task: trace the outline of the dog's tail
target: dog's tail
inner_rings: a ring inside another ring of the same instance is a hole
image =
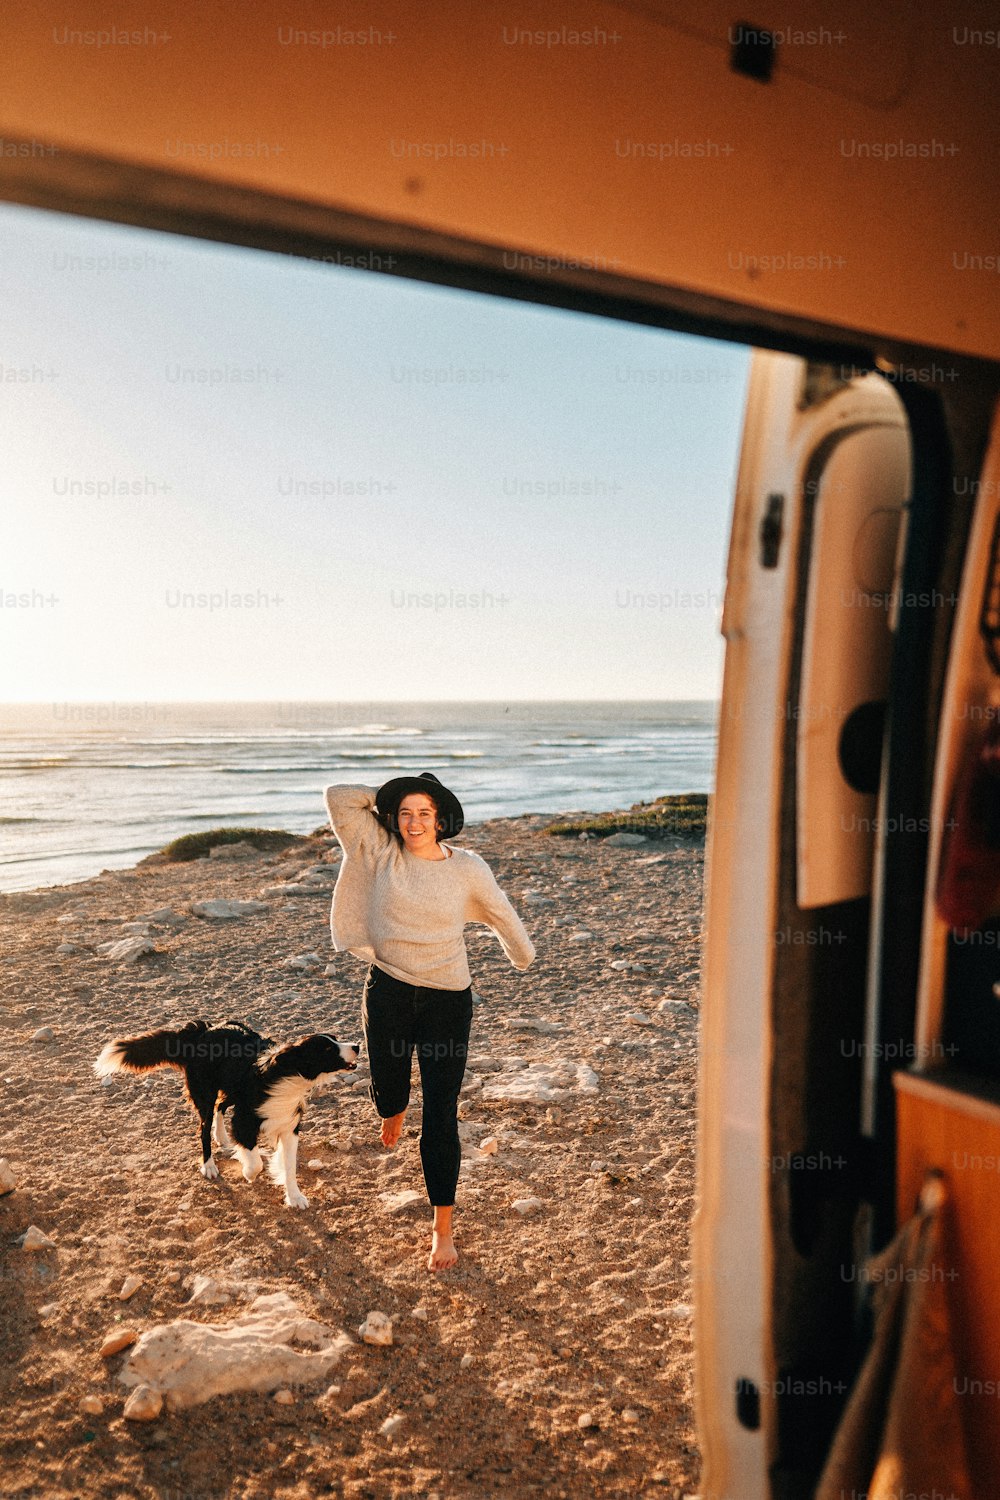
[[[175,1029],[166,1028],[133,1037],[113,1040],[105,1046],[94,1064],[94,1070],[98,1077],[104,1078],[119,1071],[140,1073],[164,1066],[182,1067],[196,1054],[194,1047],[197,1038],[209,1029],[205,1020],[197,1020]]]

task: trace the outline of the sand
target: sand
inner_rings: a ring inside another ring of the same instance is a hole
[[[0,897],[0,1151],[16,1172],[18,1188],[1,1198],[0,1494],[6,1497],[289,1497],[695,1495],[699,1466],[693,1418],[689,1232],[693,1203],[693,1137],[702,884],[702,849],[664,842],[633,849],[545,835],[545,817],[529,816],[472,827],[461,840],[486,857],[523,916],[540,955],[520,976],[485,929],[467,930],[477,1002],[462,1108],[464,1164],[454,1221],[460,1266],[437,1277],[426,1270],[430,1218],[420,1172],[418,1082],[399,1149],[382,1149],[363,1069],[313,1098],[302,1133],[299,1181],[311,1207],[292,1211],[266,1176],[247,1186],[233,1161],[220,1161],[221,1182],[201,1179],[195,1125],[174,1070],[99,1084],[90,1066],[105,1042],[178,1019],[243,1020],[281,1041],[315,1029],[356,1040],[363,964],[329,945],[329,895],[262,896],[332,859],[335,842],[318,836],[282,854],[144,865],[65,887]],[[326,1380],[295,1388],[287,1405],[268,1394],[230,1395],[141,1424],[123,1419],[125,1352],[103,1361],[97,1352],[107,1332],[128,1325],[140,1331],[185,1315],[220,1324],[247,1310],[255,1294],[288,1291],[307,1313],[357,1340]],[[539,1103],[487,1100],[483,1093],[543,1062],[575,1085]],[[166,906],[184,920],[149,925],[156,952],[128,966],[95,949]],[[267,901],[267,910],[231,922],[197,919],[188,903],[215,897]],[[197,1275],[229,1285],[229,1304],[184,1310]],[[373,1309],[393,1318],[392,1348],[362,1344],[357,1328]],[[33,1224],[57,1247],[32,1254],[14,1243]],[[310,973],[281,967],[288,957],[315,951],[323,962]],[[386,1204],[409,1188],[422,1198],[395,1211]],[[116,1295],[128,1275],[142,1280],[127,1304]],[[528,1197],[542,1204],[524,1217],[510,1205]],[[81,1398],[97,1396],[101,1414],[81,1412]],[[493,1135],[499,1147],[485,1158],[477,1144]]]

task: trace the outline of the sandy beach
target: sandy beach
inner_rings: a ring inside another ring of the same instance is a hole
[[[249,1186],[229,1159],[214,1184],[199,1177],[196,1126],[174,1069],[99,1083],[91,1067],[105,1041],[175,1021],[240,1019],[280,1041],[314,1029],[357,1040],[363,964],[331,949],[327,914],[340,853],[332,836],[315,835],[280,853],[159,862],[61,887],[0,897],[2,1116],[0,1146],[18,1185],[0,1198],[3,1345],[0,1492],[4,1497],[138,1496],[171,1499],[427,1496],[695,1496],[699,1469],[692,1410],[690,1232],[703,849],[668,838],[634,847],[544,833],[549,817],[531,815],[472,826],[460,841],[485,856],[521,914],[539,952],[532,969],[518,975],[485,928],[466,932],[477,1000],[461,1113],[464,1158],[455,1221],[460,1266],[438,1277],[425,1270],[430,1222],[418,1160],[418,1077],[400,1148],[389,1154],[380,1145],[364,1067],[313,1097],[301,1136],[299,1183],[311,1207],[294,1212],[266,1176]],[[145,1331],[180,1318],[224,1326],[276,1292],[352,1342],[326,1376],[281,1391],[224,1395],[144,1422],[123,1417],[129,1349],[102,1359],[100,1345],[113,1330]],[[261,902],[263,909],[224,920],[193,914],[191,904],[214,899]],[[365,1344],[358,1329],[372,1310],[392,1319],[392,1346]],[[131,963],[101,946],[131,935],[154,948]],[[16,1242],[35,1225],[53,1245],[33,1252]],[[219,1301],[190,1300],[212,1283]],[[126,1301],[119,1296],[127,1277],[140,1282]]]

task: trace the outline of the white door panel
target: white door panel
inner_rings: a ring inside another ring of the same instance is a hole
[[[880,644],[866,651],[848,630],[827,624],[830,597],[850,579],[883,580],[892,546],[878,515],[901,504],[899,477],[905,436],[898,400],[882,380],[872,376],[838,389],[832,381],[826,400],[806,405],[805,362],[786,355],[756,352],[752,363],[732,529],[722,625],[726,649],[716,785],[709,832],[699,1100],[699,1202],[694,1231],[697,1414],[705,1467],[701,1493],[713,1500],[769,1500],[768,1472],[776,1444],[769,1183],[771,1079],[771,993],[775,968],[787,720],[794,659],[802,642],[813,709],[823,699],[854,705],[879,686],[885,665]],[[813,840],[813,821],[829,792],[826,758],[836,767],[836,730],[832,722],[823,736],[805,733],[801,743],[810,764],[804,791],[811,809],[803,841],[808,890],[820,890],[825,846]],[[796,617],[812,496],[816,496],[818,524],[811,541],[847,558],[816,575],[811,641],[804,640]],[[836,889],[867,885],[856,839],[849,858],[838,852],[834,861]],[[753,1385],[760,1415],[737,1406],[737,1391]],[[842,517],[832,504],[842,483],[853,496]],[[826,662],[840,630],[844,640],[835,671]],[[871,477],[885,459],[892,481]],[[827,491],[808,486],[825,475]]]

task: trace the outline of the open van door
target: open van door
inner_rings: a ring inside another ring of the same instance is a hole
[[[865,1153],[862,1135],[863,1049],[884,727],[911,456],[907,415],[893,387],[879,375],[817,365],[784,354],[756,353],[752,362],[721,625],[726,642],[716,787],[709,832],[699,1108],[699,1198],[694,1249],[697,1409],[705,1465],[702,1493],[713,1500],[758,1500],[809,1493],[854,1373],[854,1293],[842,1270],[854,1262],[858,1185]]]

